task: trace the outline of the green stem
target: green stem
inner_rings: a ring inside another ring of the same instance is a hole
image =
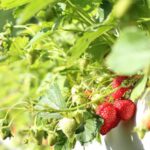
[[[99,102],[114,91],[113,89],[112,91],[102,96],[98,99],[91,101],[85,103],[71,108],[65,109],[58,109],[60,110],[54,109],[50,109],[52,108],[48,109],[48,108],[41,110],[36,109],[33,111],[37,111],[46,112],[55,113],[60,112],[58,113],[65,112],[69,112],[74,111],[80,108],[83,108],[88,105],[98,103]]]

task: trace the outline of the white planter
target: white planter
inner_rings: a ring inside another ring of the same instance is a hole
[[[122,122],[114,129],[105,136],[103,138],[103,144],[105,145],[105,149],[108,150],[144,150],[143,145],[141,141],[138,137],[136,133],[133,132],[134,124],[134,120],[132,120],[128,122]]]

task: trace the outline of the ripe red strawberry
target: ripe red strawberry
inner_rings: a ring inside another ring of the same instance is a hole
[[[108,122],[111,123],[115,121],[116,120],[116,116],[117,112],[116,114],[116,108],[112,105],[114,104],[109,103],[105,102],[107,103],[104,103],[98,106],[97,111],[96,109],[96,114],[100,116],[104,119],[109,120],[106,122],[110,121]]]
[[[114,103],[114,107],[116,107],[119,113],[119,117],[123,120],[130,120],[134,115],[136,110],[136,106],[135,103],[134,103],[130,100],[116,100]]]
[[[130,90],[131,89],[127,87],[123,87],[121,88],[120,88],[114,92],[110,95],[105,98],[105,102],[109,102],[112,101],[113,103],[114,100],[118,100],[122,98],[126,93],[126,92]]]
[[[116,100],[122,98],[127,91],[129,91],[129,88],[127,87],[122,87],[120,88],[111,94],[112,97]]]
[[[101,134],[103,135],[110,131],[112,128],[117,127],[115,126],[119,123],[120,119],[119,119],[117,110],[113,105],[113,104],[106,102],[98,106],[98,108],[96,110],[96,114],[100,116],[104,119],[104,123],[101,128],[100,131]]]
[[[104,123],[101,127],[99,131],[102,135],[104,135],[108,133],[112,128],[104,122]]]
[[[101,104],[97,107],[96,112],[97,115],[101,115],[102,110],[106,108],[108,106],[112,106],[112,104],[107,102],[105,102]]]
[[[119,123],[121,119],[120,118],[118,112],[117,113],[117,117],[112,127],[113,128],[115,128]]]
[[[115,78],[114,78],[112,82],[112,87],[115,88],[119,87],[124,80],[128,78],[127,76],[119,76]]]
[[[109,132],[112,128],[114,128],[119,124],[120,120],[120,119],[118,116],[115,121],[114,120],[113,124],[110,124],[108,120],[104,120],[104,124],[101,126],[100,131],[101,134],[104,135]]]
[[[115,100],[117,100],[123,97],[125,94],[130,88],[126,87],[120,87],[120,88],[116,90],[116,91],[111,94],[112,98]],[[112,88],[119,88],[117,87],[121,86],[122,82],[129,77],[125,76],[119,76],[115,78],[114,78],[112,82]]]

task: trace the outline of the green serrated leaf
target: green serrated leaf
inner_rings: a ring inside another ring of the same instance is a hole
[[[124,29],[119,38],[113,47],[112,51],[108,57],[106,63],[108,67],[114,71],[119,74],[128,75],[132,75],[136,73],[140,70],[144,68],[149,64],[150,64],[150,37],[146,36],[145,32],[142,31],[137,29],[136,27],[130,27],[125,29]]]
[[[57,109],[61,109],[66,108],[66,104],[64,98],[63,98],[60,90],[57,84],[56,83],[52,83],[49,88],[45,95],[41,97],[40,102],[37,104],[40,106],[49,106],[51,108]]]
[[[91,43],[92,42],[97,38],[103,34],[104,33],[108,31],[113,27],[111,26],[101,26],[97,31],[93,32],[86,32],[82,37],[77,40],[75,44],[70,50],[71,54],[71,58],[70,58],[69,62],[72,62],[79,57],[80,57],[81,54],[85,52],[84,51],[88,48]]]
[[[66,143],[61,144],[57,144],[54,146],[54,150],[72,150],[73,146],[73,144],[72,144],[68,141],[64,142]]]
[[[40,10],[44,8],[48,5],[53,3],[57,0],[43,0],[45,1],[41,0],[36,0],[36,4],[34,0],[32,0],[26,7],[21,14],[17,21],[18,24],[23,24],[24,23],[32,17]]]
[[[130,99],[135,101],[136,100],[141,96],[145,89],[148,77],[146,76],[144,76],[137,84],[133,90],[131,94]]]
[[[78,140],[83,144],[89,142],[95,138],[95,135],[97,130],[97,126],[96,119],[89,119],[87,120],[86,121],[86,122],[84,126],[84,132],[83,132],[79,134],[77,134],[77,140]]]

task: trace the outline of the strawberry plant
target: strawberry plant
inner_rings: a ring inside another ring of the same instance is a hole
[[[25,149],[41,149],[44,145],[44,149],[65,150],[72,150],[78,141],[83,145],[96,140],[100,142],[100,137],[108,134],[122,122],[128,123],[136,114],[136,103],[141,96],[150,85],[150,30],[149,26],[150,22],[150,0],[144,0],[70,0],[35,0],[0,0],[0,15],[1,19],[0,26],[0,99],[0,137],[2,141],[9,139],[12,143]],[[145,120],[144,130],[144,132],[149,130],[149,122]],[[134,131],[139,133],[139,129]]]

